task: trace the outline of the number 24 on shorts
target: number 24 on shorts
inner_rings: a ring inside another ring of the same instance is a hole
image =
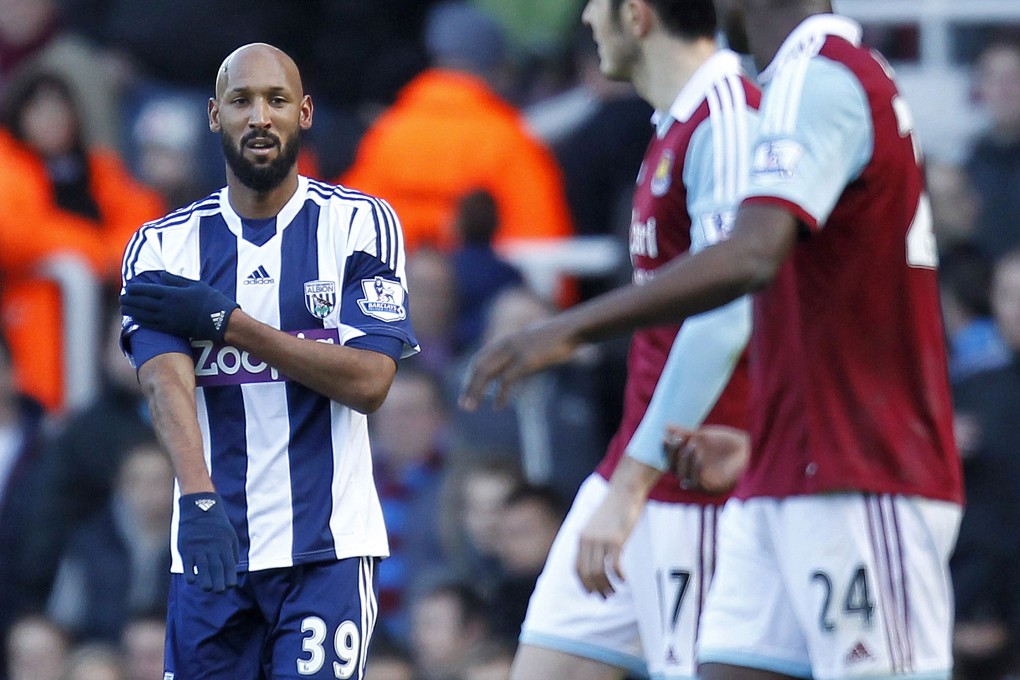
[[[842,600],[842,612],[847,615],[856,615],[861,617],[866,628],[871,626],[875,607],[870,595],[867,571],[863,565],[857,568],[849,584],[846,586]],[[839,593],[835,592],[833,581],[830,575],[822,571],[817,571],[812,574],[811,579],[822,587],[824,596],[819,616],[819,626],[823,632],[832,633],[836,628],[836,623],[833,616],[834,596],[838,597]]]

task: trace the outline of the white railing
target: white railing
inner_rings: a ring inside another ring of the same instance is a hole
[[[918,29],[920,58],[918,62],[895,64],[901,89],[913,108],[920,135],[929,155],[941,160],[958,161],[966,155],[969,141],[982,124],[982,118],[971,99],[972,76],[968,67],[953,62],[953,31],[962,26],[1008,24],[1020,25],[1020,0],[834,0],[834,9],[867,25],[916,25]]]
[[[96,395],[100,385],[99,368],[102,355],[102,335],[105,328],[99,283],[88,264],[80,257],[69,254],[58,254],[43,261],[37,270],[40,277],[55,282],[61,295],[64,396],[64,410],[69,412],[85,405]]]
[[[619,238],[610,236],[579,236],[554,240],[518,240],[507,244],[499,251],[504,257],[521,271],[523,277],[531,289],[545,298],[553,298],[560,277],[569,276],[582,278],[607,276],[623,263],[626,254]]]

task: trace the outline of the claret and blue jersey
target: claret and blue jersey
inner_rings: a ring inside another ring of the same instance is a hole
[[[373,483],[366,417],[293,381],[265,363],[232,346],[186,340],[143,329],[124,318],[124,345],[136,366],[162,352],[183,352],[195,358],[197,408],[207,464],[241,543],[240,570],[260,570],[356,556],[386,556],[388,549],[382,515]],[[231,209],[227,188],[138,230],[125,250],[123,281],[157,281],[160,270],[204,281],[238,302],[246,313],[264,323],[305,339],[382,352],[397,360],[418,350],[409,316],[402,236],[396,216],[386,203],[359,192],[301,177],[295,194],[274,219],[244,220]],[[174,573],[183,571],[176,545],[176,503],[171,539]]]

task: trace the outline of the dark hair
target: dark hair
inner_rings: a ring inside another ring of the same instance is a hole
[[[962,306],[972,315],[984,317],[991,315],[989,296],[992,273],[992,263],[987,260],[976,246],[967,242],[961,242],[941,253],[938,274],[941,286],[947,293],[953,295]]]
[[[714,37],[717,29],[717,17],[713,0],[640,0],[651,6],[656,12],[667,31],[676,37],[689,40]],[[619,9],[626,0],[612,0],[612,6],[614,13],[614,17],[618,17]]]
[[[467,245],[477,245],[486,246],[490,245],[499,225],[498,207],[494,198],[491,193],[483,189],[478,189],[468,193],[461,198],[457,206],[456,224],[463,242]]]
[[[460,618],[462,626],[468,626],[477,623],[485,623],[487,619],[487,603],[474,587],[464,581],[453,581],[441,582],[423,591],[417,598],[419,602],[429,599],[449,598],[455,601],[460,611]]]
[[[2,109],[0,113],[0,122],[20,141],[24,141],[25,133],[22,121],[24,109],[42,90],[53,90],[68,103],[74,120],[75,139],[73,143],[76,151],[83,151],[84,141],[82,134],[82,120],[80,108],[75,94],[69,82],[59,74],[46,71],[31,71],[23,74],[12,83],[5,93]]]
[[[565,517],[568,507],[562,496],[552,486],[542,485],[522,484],[511,492],[504,503],[504,507],[509,508],[523,503],[534,502],[540,504],[551,514],[561,521]]]

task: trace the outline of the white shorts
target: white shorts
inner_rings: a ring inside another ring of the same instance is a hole
[[[720,521],[719,564],[702,619],[698,662],[730,664],[820,680],[866,677],[883,678],[949,679],[951,672],[952,592],[948,567],[962,512],[957,504],[914,497],[852,494],[832,494],[781,499],[765,498],[727,502]]]
[[[532,596],[520,639],[524,644],[556,650],[624,668],[633,675],[680,680],[694,677],[694,644],[709,579],[714,568],[716,519],[720,508],[649,501],[622,554],[621,565],[625,582],[613,582],[616,592],[606,600],[584,591],[574,569],[580,532],[607,493],[608,484],[600,475],[592,475],[583,483],[558,534]]]

